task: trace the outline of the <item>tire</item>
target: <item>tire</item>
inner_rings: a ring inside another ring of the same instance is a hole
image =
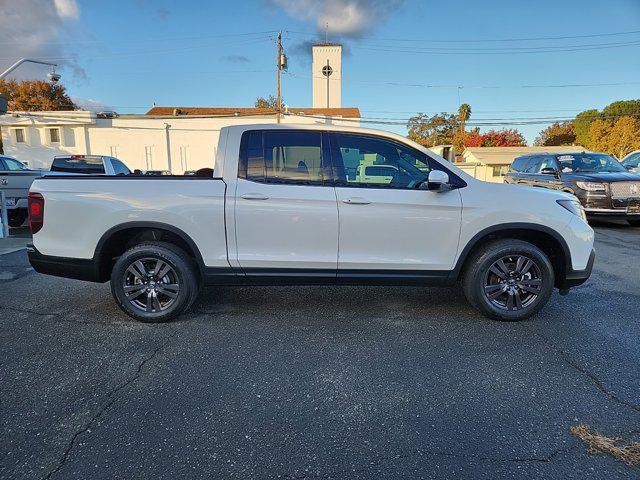
[[[10,227],[15,228],[21,227],[24,223],[27,218],[27,212],[22,209],[16,209],[8,212],[8,223]]]
[[[170,321],[188,309],[198,296],[200,283],[196,264],[185,251],[174,245],[162,242],[146,242],[131,248],[118,258],[111,273],[111,289],[113,297],[121,309],[130,316],[142,322],[154,323]]]
[[[548,302],[554,287],[554,270],[546,254],[536,246],[524,241],[513,239],[504,239],[490,242],[473,253],[466,263],[462,280],[464,294],[471,305],[489,318],[502,321],[517,321],[526,319],[540,311]]]
[[[630,226],[635,227],[640,227],[640,220],[632,219],[628,219],[627,221]]]

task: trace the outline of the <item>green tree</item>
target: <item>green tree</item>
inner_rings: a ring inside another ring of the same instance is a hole
[[[459,118],[455,115],[442,112],[430,117],[422,113],[410,118],[407,125],[408,131],[408,138],[424,146],[429,147],[437,145],[451,144],[454,136],[460,125]]]
[[[254,104],[255,108],[276,109],[277,107],[277,98],[270,94],[268,98],[261,97],[257,98]]]
[[[589,134],[591,123],[600,118],[600,112],[595,109],[589,109],[578,114],[572,122],[575,134],[575,142],[578,144],[588,148],[592,148],[590,142]]]
[[[576,136],[573,124],[569,122],[560,123],[556,122],[542,131],[536,139],[533,145],[540,146],[549,146],[570,145],[575,144]]]
[[[610,104],[603,109],[602,114],[604,118],[614,122],[618,119],[612,117],[629,116],[640,116],[640,100],[628,100],[624,101],[617,101]]]

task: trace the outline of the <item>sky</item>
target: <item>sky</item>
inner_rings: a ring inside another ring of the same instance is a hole
[[[400,0],[248,0],[230,1],[111,0],[0,0],[0,71],[25,55],[57,62],[69,94],[81,106],[96,110],[112,109],[120,113],[144,113],[155,103],[160,106],[251,107],[256,98],[276,93],[275,33],[282,30],[284,50],[289,57],[289,70],[283,77],[283,102],[292,107],[311,107],[311,43],[327,40],[344,44],[342,107],[358,107],[365,119],[392,123],[366,125],[406,134],[405,120],[418,113],[455,112],[461,102],[471,104],[473,121],[487,128],[518,128],[530,143],[547,124],[531,124],[555,118],[570,118],[582,110],[603,107],[615,100],[640,99],[640,0],[545,0],[529,1],[495,0],[420,1]],[[46,78],[47,66],[23,66],[14,72],[17,78]]]

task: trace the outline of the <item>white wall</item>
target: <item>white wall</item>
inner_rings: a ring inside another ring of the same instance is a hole
[[[138,169],[168,170],[170,159],[172,173],[178,174],[191,170],[213,166],[220,128],[231,125],[262,123],[276,123],[276,116],[234,117],[174,117],[162,118],[139,115],[125,115],[112,119],[99,119],[89,112],[32,112],[23,116],[4,115],[0,117],[5,154],[26,162],[32,168],[49,168],[55,155],[74,154],[112,155],[122,160],[131,170]],[[284,115],[282,123],[326,123],[341,124],[340,119],[327,118],[321,119]],[[53,144],[47,141],[48,128],[60,128],[61,143]],[[25,143],[16,143],[14,128],[23,128],[27,134]],[[353,125],[352,121],[342,123]]]

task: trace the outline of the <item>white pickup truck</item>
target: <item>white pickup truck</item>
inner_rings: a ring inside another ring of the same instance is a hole
[[[234,126],[221,129],[213,173],[206,176],[91,176],[36,179],[30,190],[29,203],[33,243],[29,248],[29,260],[37,272],[97,282],[111,281],[112,296],[127,314],[146,323],[169,320],[184,311],[194,302],[201,285],[315,285],[340,284],[407,285],[452,285],[460,280],[468,301],[488,317],[501,320],[520,320],[537,312],[547,303],[555,286],[562,293],[585,282],[592,270],[594,235],[576,198],[562,192],[478,181],[423,147],[399,135],[355,127],[291,124]]]

